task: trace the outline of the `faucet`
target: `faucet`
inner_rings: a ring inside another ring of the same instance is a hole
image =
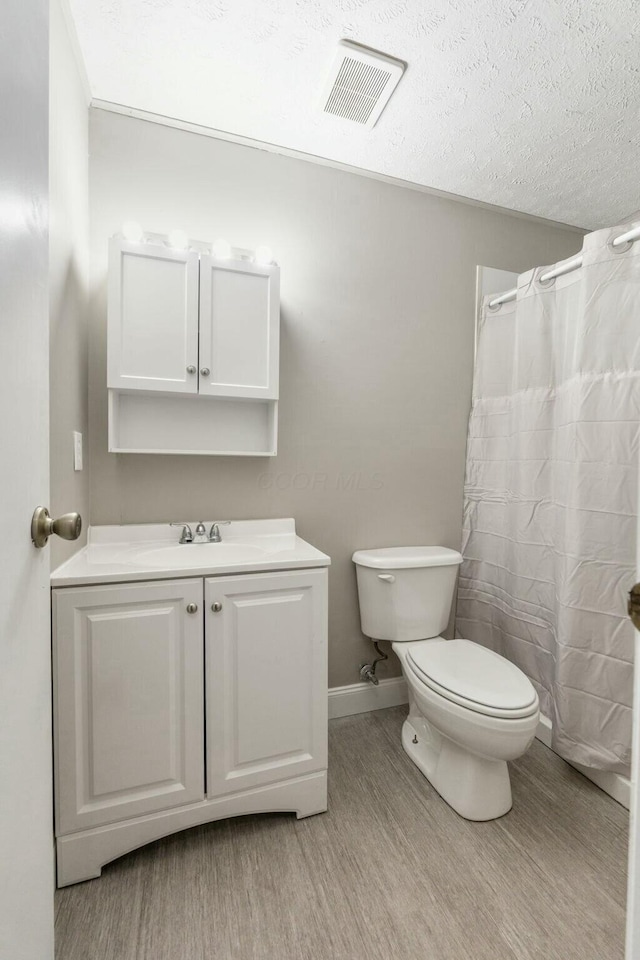
[[[208,539],[205,526],[203,522],[199,521],[196,527],[195,532],[193,539],[193,543],[204,543],[208,542]]]
[[[178,526],[182,527],[181,536],[180,534],[179,543],[182,544],[193,543],[193,534],[190,525],[186,523],[180,522],[171,522],[169,526]]]
[[[231,521],[217,521],[213,522],[208,535],[204,523],[200,520],[195,529],[195,535],[188,523],[180,522],[171,522],[169,526],[178,526],[182,527],[179,543],[183,544],[196,543],[194,544],[209,543],[219,543],[222,539],[219,529],[219,525],[228,525]]]
[[[217,521],[212,523],[209,534],[209,542],[216,543],[221,542],[222,538],[219,529],[219,525],[229,525],[230,521]]]

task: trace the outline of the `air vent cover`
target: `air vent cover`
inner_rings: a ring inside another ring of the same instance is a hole
[[[343,39],[339,44],[339,49],[321,96],[321,109],[326,113],[370,127],[374,126],[400,80],[405,68],[403,62]]]

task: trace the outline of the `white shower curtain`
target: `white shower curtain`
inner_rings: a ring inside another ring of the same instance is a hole
[[[638,456],[640,411],[640,240],[619,251],[610,241],[631,227],[597,231],[584,238],[582,267],[543,286],[539,279],[550,267],[537,268],[519,277],[517,299],[492,310],[486,297],[480,320],[467,453],[462,564],[457,606],[456,633],[503,654],[525,671],[538,691],[542,712],[553,721],[553,748],[568,759],[596,768],[628,774],[630,761],[633,629],[626,616],[626,596],[635,579]]]

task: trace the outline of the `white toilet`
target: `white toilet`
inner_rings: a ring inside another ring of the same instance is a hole
[[[391,640],[408,684],[410,711],[402,732],[402,744],[407,753],[446,802],[465,818],[478,821],[494,819],[507,813],[513,804],[507,762],[524,754],[535,736],[539,714],[538,695],[529,680],[517,666],[492,651],[464,639],[446,640],[439,635],[448,624],[459,564],[463,558],[457,551],[435,546],[358,550],[352,557],[356,565],[362,632],[374,640]]]

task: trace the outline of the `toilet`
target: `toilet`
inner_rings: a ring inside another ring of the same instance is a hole
[[[357,550],[352,558],[356,566],[362,632],[373,640],[389,640],[402,665],[408,687],[410,711],[402,730],[402,747],[440,795],[461,817],[476,821],[494,820],[511,810],[512,798],[507,762],[524,754],[534,738],[539,718],[539,703],[536,691],[524,673],[507,659],[466,639],[445,640],[440,634],[448,625],[458,569],[463,557],[457,551],[437,546]]]

